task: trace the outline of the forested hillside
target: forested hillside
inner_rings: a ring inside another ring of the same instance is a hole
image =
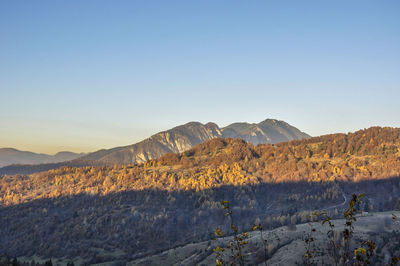
[[[63,167],[58,169],[26,176],[5,176],[0,180],[1,188],[0,193],[1,205],[17,204],[39,198],[47,198],[84,193],[104,195],[113,192],[150,189],[169,190],[188,190],[192,189],[197,191],[227,185],[239,186],[266,183],[272,183],[306,181],[356,181],[400,176],[400,129],[384,128],[376,127],[354,133],[330,135],[303,140],[294,141],[273,145],[269,144],[254,146],[242,140],[234,139],[215,139],[199,145],[181,154],[168,154],[157,160],[151,160],[143,164],[135,165],[116,165],[112,167]]]
[[[199,145],[181,154],[168,154],[156,160],[151,160],[139,165],[116,165],[112,167],[66,167],[30,175],[1,176],[0,181],[0,253],[7,253],[11,255],[80,256],[94,262],[108,261],[112,258],[131,259],[193,241],[210,239],[213,230],[219,225],[227,226],[219,204],[223,198],[231,202],[240,227],[245,229],[260,220],[268,228],[299,222],[307,222],[311,210],[325,208],[337,215],[343,209],[349,193],[364,192],[368,197],[362,208],[367,211],[400,209],[400,181],[400,129],[376,127],[348,134],[337,134],[276,144],[269,144],[254,146],[240,139],[214,139]]]
[[[190,122],[156,134],[144,140],[134,144],[126,146],[117,147],[110,149],[103,149],[83,156],[73,160],[67,161],[67,159],[60,163],[48,163],[38,162],[38,165],[24,164],[24,161],[18,160],[13,163],[19,163],[1,168],[2,155],[0,150],[0,175],[5,174],[11,175],[20,174],[29,174],[58,168],[62,166],[69,166],[74,167],[104,165],[111,166],[115,164],[129,164],[142,163],[152,159],[156,159],[168,153],[178,153],[186,151],[196,145],[215,138],[235,138],[242,139],[255,145],[257,144],[274,143],[311,137],[305,133],[283,121],[272,119],[267,119],[259,123],[248,123],[244,122],[232,124],[222,128],[211,122],[204,124],[197,122]],[[59,158],[65,153],[60,153],[58,157]]]

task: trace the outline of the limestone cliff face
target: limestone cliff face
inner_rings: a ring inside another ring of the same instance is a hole
[[[274,119],[267,119],[257,124],[241,123],[235,123],[228,126],[222,129],[224,137],[240,138],[251,143],[255,145],[269,143],[275,143],[288,141],[298,139],[307,138],[311,137],[305,133],[283,121],[278,120]]]
[[[141,142],[128,146],[115,148],[107,151],[103,150],[90,154],[82,158],[88,160],[95,160],[113,164],[123,163],[124,164],[145,162],[150,159],[158,158],[167,153],[179,153],[189,149],[194,146],[205,141],[222,136],[222,132],[216,124],[212,123],[202,124],[198,122],[191,122],[184,125],[178,126],[167,131],[160,132]]]
[[[215,138],[239,138],[254,144],[274,143],[296,139],[307,138],[310,136],[283,121],[268,119],[258,124],[240,123],[235,123],[223,128],[219,128],[215,123],[211,123],[204,124],[197,122],[191,122],[156,134],[138,143],[129,146],[119,147],[108,150],[101,150],[80,158],[81,160],[96,161],[109,164],[122,164],[141,163],[151,159],[156,159],[167,153],[180,153],[191,148],[196,145],[205,141]]]

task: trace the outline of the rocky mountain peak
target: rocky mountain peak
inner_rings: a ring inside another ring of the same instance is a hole
[[[268,119],[256,124],[250,124],[246,122],[235,123],[223,128],[212,122],[204,124],[193,121],[156,134],[145,140],[129,146],[115,148],[110,150],[102,150],[83,157],[80,159],[91,161],[98,161],[108,164],[120,164],[141,163],[150,159],[156,159],[167,153],[180,153],[189,149],[202,142],[216,138],[238,138],[250,142],[255,145],[265,143],[274,143],[296,139],[308,138],[308,135],[282,121],[272,119]]]

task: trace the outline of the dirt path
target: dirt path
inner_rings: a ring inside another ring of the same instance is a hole
[[[325,208],[325,210],[328,210],[343,206],[346,204],[347,204],[347,199],[348,201],[347,197],[343,191],[341,190],[342,195],[344,199],[344,202],[340,204],[328,207],[329,208]]]

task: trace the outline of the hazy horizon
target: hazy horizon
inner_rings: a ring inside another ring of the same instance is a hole
[[[222,127],[234,122],[257,123],[267,118],[283,120],[312,136],[334,133],[346,133],[373,126],[400,127],[400,74],[400,1],[336,1],[331,3],[318,1],[256,1],[252,2],[210,1],[195,2],[177,1],[134,2],[130,1],[71,1],[62,3],[50,1],[1,1],[0,6],[0,90],[3,102],[0,106],[0,147],[10,147],[22,150],[51,154],[61,151],[86,152],[136,143],[156,133],[191,121],[214,122]]]
[[[26,146],[20,146],[17,144],[14,146],[0,146],[0,148],[11,148],[16,149],[21,151],[25,151],[37,153],[41,153],[50,155],[54,155],[60,152],[69,151],[67,152],[82,153],[88,153],[100,150],[101,149],[107,149],[114,148],[120,146],[125,146],[129,145],[134,144],[148,138],[149,137],[160,132],[165,131],[172,128],[162,129],[155,131],[149,135],[142,138],[129,143],[117,144],[108,146],[104,146],[98,145],[98,146],[88,150],[79,150],[79,148],[75,151],[73,147],[69,148],[65,146],[60,145],[60,147],[64,147],[64,149],[57,150],[53,145],[50,151],[42,150],[35,150],[36,146],[32,146],[32,149],[26,148]],[[388,125],[372,125],[370,126],[361,128],[350,131],[332,132],[328,132],[324,134],[316,135],[312,135],[305,131],[300,129],[302,131],[308,134],[312,137],[315,137],[330,134],[355,132],[355,131],[376,126],[385,127],[392,127]],[[257,123],[262,121],[255,122],[241,121],[235,121],[238,122]],[[215,122],[213,121],[208,121],[206,122],[201,122],[199,123],[205,124],[209,122]],[[198,122],[200,121],[189,121],[186,123],[193,122]],[[218,124],[218,126],[224,127],[222,126]],[[227,124],[223,126],[230,125]],[[281,119],[276,119],[279,120]],[[178,126],[180,125],[175,125]]]

